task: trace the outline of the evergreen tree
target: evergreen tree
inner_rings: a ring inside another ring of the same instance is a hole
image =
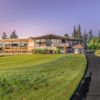
[[[85,29],[83,36],[84,43],[86,48],[87,48],[88,36],[88,34]]]
[[[76,38],[76,29],[74,25],[74,30],[72,36],[74,38]]]
[[[94,37],[91,29],[90,28],[89,35],[89,40],[90,40]]]
[[[78,39],[82,38],[81,37],[81,28],[79,24],[76,34],[77,34],[76,37]]]
[[[80,39],[81,37],[81,29],[80,24],[76,30],[75,25],[74,28],[73,35],[72,35],[74,39]]]
[[[7,34],[4,32],[1,37],[3,39],[7,39]]]
[[[18,35],[17,35],[15,30],[11,33],[10,38],[13,39],[17,39],[18,37]]]

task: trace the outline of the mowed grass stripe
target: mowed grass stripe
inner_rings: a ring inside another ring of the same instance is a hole
[[[7,90],[7,88],[11,90],[8,91],[11,91],[12,89],[16,90],[12,93],[13,92],[10,92],[3,96],[3,100],[24,100],[22,99],[29,100],[69,100],[69,96],[70,97],[77,86],[80,80],[83,75],[84,71],[86,67],[86,60],[84,55],[34,55],[26,55],[27,59],[25,62],[21,61],[17,62],[9,63],[9,66],[6,65],[0,69],[0,77],[5,79],[7,83],[8,83],[12,84],[11,88],[8,88],[9,86],[8,84],[6,89],[4,90],[6,91],[0,91],[0,93],[6,92]],[[37,83],[35,83],[36,87],[38,87],[38,89],[34,90],[34,84],[35,80]],[[46,87],[45,85],[45,80],[47,85]],[[34,60],[33,61],[31,57],[33,57]],[[14,56],[9,59],[13,58],[12,59],[12,61]],[[31,84],[31,86],[33,87],[29,88]],[[0,100],[2,100],[2,98],[0,98]],[[43,85],[43,87],[40,86]],[[15,60],[16,56],[14,59]],[[19,60],[21,60],[20,58]],[[21,85],[20,83],[21,81]],[[1,86],[0,88],[1,90]],[[24,82],[26,83],[23,83]]]
[[[13,67],[14,68],[14,67],[17,67],[18,68],[18,67],[21,68],[21,67],[24,67],[27,66],[28,67],[28,66],[36,65],[36,64],[45,63],[46,62],[46,63],[55,59],[58,59],[61,55],[59,55],[57,56],[57,55],[53,56],[53,58],[52,58],[52,55],[51,55],[49,57],[46,55],[45,56],[42,56],[42,55],[37,55],[37,56],[35,55],[32,56],[32,55],[26,55],[24,58],[20,58],[20,56],[15,56],[15,57],[13,57],[13,59],[11,61],[7,61],[7,59],[4,59],[4,61],[2,61],[0,60],[0,68],[3,69],[5,66],[6,68],[12,68]],[[46,58],[44,59],[44,57]],[[40,61],[38,61],[40,59]],[[19,57],[19,60],[18,57]],[[47,59],[46,59],[47,56]],[[25,58],[26,57],[26,58]],[[17,58],[17,59],[16,58]],[[46,59],[46,60],[45,60]]]

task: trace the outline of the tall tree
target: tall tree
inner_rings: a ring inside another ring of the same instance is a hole
[[[99,32],[99,39],[100,37],[100,30]]]
[[[10,38],[13,39],[17,39],[18,37],[18,35],[17,35],[15,30],[11,33]]]
[[[76,38],[76,29],[74,25],[74,30],[72,36],[74,38]]]
[[[90,28],[89,35],[89,40],[91,40],[94,36],[91,29]]]
[[[79,24],[76,34],[77,34],[76,36],[79,40],[81,37],[81,26]]]
[[[83,38],[86,49],[87,48],[88,36],[88,32],[87,34],[86,29],[83,34]]]
[[[73,37],[76,39],[80,39],[81,37],[81,26],[79,25],[77,29],[76,29],[74,25]]]
[[[4,32],[1,37],[3,39],[7,39],[7,34]]]
[[[86,42],[88,38],[88,34],[85,29],[83,36],[83,38]]]

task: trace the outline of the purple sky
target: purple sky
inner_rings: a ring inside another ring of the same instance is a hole
[[[9,34],[15,29],[17,34],[21,37],[33,36],[50,33],[60,34],[63,35],[64,33],[68,33],[71,34],[73,30],[73,26],[76,25],[80,24],[82,28],[82,31],[84,31],[84,29],[90,30],[90,28],[93,30],[94,34],[98,34],[98,32],[100,29],[100,0],[0,0],[0,33],[1,35],[4,31],[8,34]]]

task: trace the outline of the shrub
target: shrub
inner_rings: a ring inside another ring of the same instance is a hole
[[[44,49],[38,48],[36,48],[38,49],[33,49],[33,54],[46,54],[51,53],[48,51],[51,51],[45,48]],[[58,48],[55,50],[53,50],[55,54],[59,54],[60,53],[60,49]]]
[[[60,52],[61,52],[59,48],[58,47],[55,51],[56,54],[60,54]]]
[[[100,37],[96,37],[96,38],[91,39],[88,45],[88,48],[92,50],[99,49],[100,47]]]
[[[96,50],[95,54],[98,56],[100,56],[100,49]]]
[[[48,52],[48,51],[45,47],[45,49],[36,48],[38,49],[33,49],[33,53],[36,54],[47,54]]]

